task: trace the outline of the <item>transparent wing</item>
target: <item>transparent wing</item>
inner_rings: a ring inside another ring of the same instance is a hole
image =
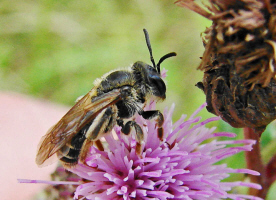
[[[64,115],[62,119],[47,132],[45,136],[43,136],[39,144],[36,160],[37,165],[42,166],[47,159],[51,157],[69,141],[71,140],[73,136],[79,132],[86,124],[96,117],[99,112],[103,109],[117,102],[120,98],[120,89],[115,89],[107,93],[105,93],[99,96],[96,96],[96,89],[94,88],[83,97]]]

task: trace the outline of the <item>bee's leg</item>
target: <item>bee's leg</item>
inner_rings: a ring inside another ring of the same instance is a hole
[[[93,145],[93,141],[87,140],[87,138],[84,142],[80,152],[79,159],[79,160],[81,163],[85,163],[85,159],[89,151],[91,146]]]
[[[88,129],[85,135],[88,140],[95,141],[100,146],[99,142],[97,142],[100,136],[101,136],[105,133],[109,132],[116,123],[117,114],[117,110],[115,106],[111,106],[102,110],[97,116],[94,120],[93,122]],[[100,149],[102,148],[101,146]]]
[[[158,110],[151,110],[147,111],[142,111],[138,113],[143,117],[143,118],[148,120],[153,119],[156,121],[156,125],[158,128],[157,130],[159,139],[160,139],[162,142],[164,133],[163,128],[162,126],[164,122],[164,118],[162,113]]]
[[[117,123],[118,125],[122,127],[121,132],[125,134],[125,135],[129,135],[131,130],[131,127],[134,127],[136,132],[136,142],[137,140],[136,149],[136,153],[139,155],[141,155],[142,151],[141,143],[144,139],[144,135],[141,127],[134,121],[129,121],[125,124],[124,125],[123,120],[119,119],[118,118]]]
[[[104,131],[106,133],[110,132],[116,124],[116,121],[118,113],[118,109],[117,107],[113,105],[114,106],[111,106],[112,111],[112,115],[110,117],[109,122],[108,122]]]
[[[97,148],[101,151],[104,151],[104,148],[102,142],[100,140],[96,140],[94,143]]]

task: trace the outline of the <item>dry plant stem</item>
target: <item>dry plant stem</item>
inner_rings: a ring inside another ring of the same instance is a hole
[[[263,164],[261,156],[260,141],[260,135],[262,134],[258,134],[252,129],[248,127],[244,128],[244,135],[245,139],[252,139],[257,141],[255,146],[254,144],[252,151],[246,152],[245,151],[246,157],[247,168],[250,169],[258,171],[262,175],[258,176],[255,176],[249,175],[251,182],[260,184],[262,187],[261,191],[256,189],[250,188],[249,190],[249,194],[252,195],[260,197],[264,199],[265,199],[266,196],[269,188],[269,185],[268,180],[266,176],[265,167]]]

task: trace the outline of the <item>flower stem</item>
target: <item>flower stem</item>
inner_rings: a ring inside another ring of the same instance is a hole
[[[247,127],[245,128],[244,129],[244,135],[245,139],[252,139],[256,140],[256,144],[253,147],[252,151],[249,151],[245,152],[246,158],[247,168],[250,169],[258,171],[261,175],[259,176],[255,176],[249,175],[251,182],[261,184],[262,188],[263,189],[259,190],[252,188],[249,189],[249,194],[252,195],[260,197],[264,199],[265,199],[266,196],[269,188],[269,185],[265,170],[265,167],[262,161],[261,155],[260,140],[260,135],[262,135],[257,133],[252,129]]]
[[[267,176],[269,186],[273,184],[273,183],[276,179],[276,155],[274,155],[270,160],[266,166],[266,178]]]

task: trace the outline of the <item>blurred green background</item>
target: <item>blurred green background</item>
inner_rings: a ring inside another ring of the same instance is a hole
[[[172,1],[148,1],[144,0],[127,2],[123,1],[74,1],[68,0],[52,1],[1,1],[0,6],[1,11],[0,26],[1,39],[0,44],[0,59],[1,67],[0,76],[1,80],[0,84],[1,90],[11,90],[50,100],[56,102],[68,105],[73,105],[76,98],[81,95],[85,94],[92,88],[94,80],[110,70],[129,66],[136,61],[143,61],[151,64],[142,28],[146,28],[149,33],[154,55],[156,62],[163,55],[172,51],[177,52],[178,56],[167,60],[160,66],[168,70],[167,86],[168,90],[165,105],[170,105],[174,101],[177,106],[177,116],[184,112],[190,114],[200,105],[204,102],[204,94],[194,86],[197,82],[201,80],[202,72],[195,70],[200,61],[203,50],[200,34],[210,22],[195,14],[191,15],[192,12],[176,6]]]
[[[204,50],[200,35],[211,22],[193,12],[177,6],[171,0],[161,1],[154,0],[124,1],[120,0],[114,1],[102,1],[42,0],[38,1],[24,0],[11,1],[4,0],[0,1],[0,87],[1,91],[13,91],[52,101],[61,104],[72,106],[76,98],[87,93],[92,88],[94,80],[110,70],[129,66],[136,61],[143,61],[150,64],[149,54],[142,29],[146,28],[149,33],[154,55],[156,61],[165,54],[173,51],[177,52],[178,56],[167,60],[162,64],[162,68],[167,68],[167,100],[157,105],[162,111],[164,106],[170,106],[172,102],[176,104],[175,119],[179,118],[181,114],[191,114],[206,100],[203,92],[196,88],[195,84],[202,79],[203,72],[196,70]],[[229,166],[237,168],[245,167],[243,154],[228,159]],[[242,138],[241,130],[232,128],[222,121],[215,125],[221,130],[239,133],[237,138]],[[274,128],[269,127],[263,143],[268,144],[274,136],[268,133],[273,132]],[[200,114],[205,118],[213,116],[205,111]],[[265,154],[269,155],[275,149],[270,147]],[[242,175],[238,178],[242,179]]]

